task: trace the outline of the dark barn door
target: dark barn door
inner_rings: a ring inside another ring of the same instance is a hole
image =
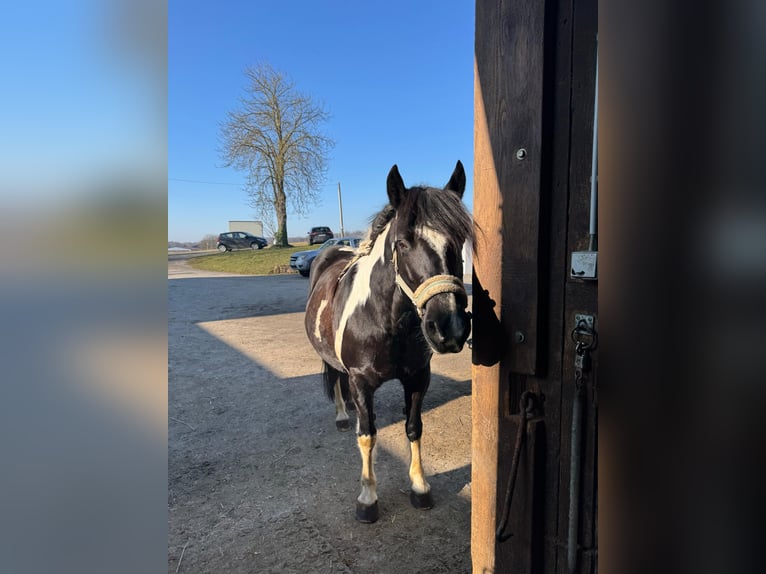
[[[597,401],[597,280],[588,278],[597,247],[590,233],[591,180],[596,72],[597,2],[593,0],[480,0],[476,1],[474,215],[478,227],[473,280],[473,393],[472,550],[474,572],[552,573],[597,571],[596,505]],[[572,253],[577,252],[574,273]]]

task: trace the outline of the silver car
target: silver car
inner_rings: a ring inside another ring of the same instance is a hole
[[[290,268],[298,271],[303,276],[308,278],[312,262],[320,251],[328,247],[337,245],[340,246],[349,246],[357,249],[361,241],[359,238],[351,237],[341,237],[326,240],[318,249],[297,252],[291,255],[289,264]]]

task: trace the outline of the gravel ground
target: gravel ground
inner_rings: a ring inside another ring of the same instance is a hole
[[[309,281],[295,274],[271,276],[242,276],[194,270],[186,265],[186,258],[173,255],[168,262],[169,331],[168,388],[168,572],[256,572],[293,573],[349,572],[387,574],[470,572],[470,507],[471,381],[470,350],[434,358],[432,383],[424,402],[423,462],[436,505],[430,511],[419,511],[409,506],[407,469],[409,448],[404,432],[403,395],[399,382],[389,381],[375,394],[378,434],[376,469],[379,486],[380,521],[369,526],[353,520],[361,466],[354,434],[335,431],[334,408],[321,391],[320,360],[308,343],[302,323]]]

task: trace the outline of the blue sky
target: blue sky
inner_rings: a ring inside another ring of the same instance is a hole
[[[210,2],[169,0],[168,9],[168,239],[174,241],[199,241],[203,236],[227,230],[229,220],[257,218],[242,185],[246,174],[224,166],[219,153],[219,127],[227,111],[235,107],[245,85],[244,69],[264,61],[289,76],[300,91],[323,103],[331,115],[324,132],[337,142],[331,153],[326,183],[320,189],[322,200],[305,218],[288,213],[288,235],[301,236],[313,225],[328,225],[337,233],[340,228],[336,186],[341,183],[345,231],[367,229],[369,218],[386,203],[385,180],[390,167],[396,162],[407,185],[422,183],[445,185],[458,158],[465,164],[468,180],[465,201],[471,207],[473,174],[473,72],[474,2],[452,0],[440,1],[388,0],[384,2],[325,0],[270,0]]]
[[[64,2],[15,2],[5,7],[0,22],[0,66],[6,79],[0,94],[0,162],[4,201],[18,202],[38,210],[50,205],[50,199],[67,199],[92,187],[103,186],[103,181],[126,181],[125,174],[141,179],[143,169],[155,173],[165,170],[165,123],[164,94],[157,78],[165,76],[164,54],[156,54],[157,47],[164,49],[164,20],[145,0],[134,0],[130,6],[118,1],[76,0]]]

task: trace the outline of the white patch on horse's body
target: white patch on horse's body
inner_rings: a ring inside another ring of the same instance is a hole
[[[370,506],[377,501],[376,484],[376,479],[374,471],[374,460],[373,453],[376,440],[376,436],[366,435],[359,435],[357,439],[359,449],[362,459],[362,467],[361,484],[362,490],[357,500],[366,506]]]
[[[426,481],[422,465],[420,447],[420,440],[410,441],[411,458],[409,471],[409,475],[411,480],[411,486],[413,491],[418,494],[424,494],[430,491],[430,484]]]
[[[370,283],[373,267],[379,261],[383,261],[385,252],[385,239],[390,227],[390,222],[380,234],[368,255],[360,258],[355,262],[357,272],[354,277],[352,286],[343,310],[335,336],[335,354],[339,361],[343,363],[341,353],[344,333],[349,318],[356,310],[364,305],[369,298],[371,291]]]
[[[316,314],[314,334],[315,337],[318,342],[322,342],[322,338],[320,329],[320,325],[322,314],[327,306],[329,302],[327,299],[323,299],[321,302]]]

